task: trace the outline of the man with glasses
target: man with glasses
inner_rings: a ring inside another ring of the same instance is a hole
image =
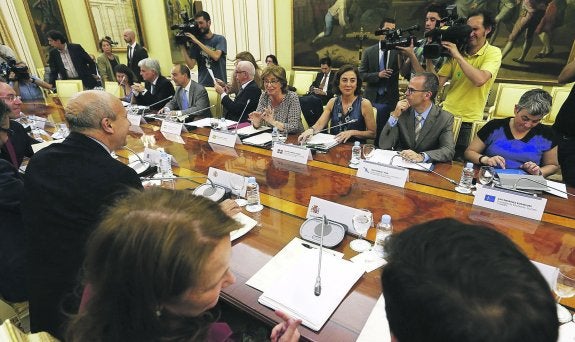
[[[454,154],[453,123],[454,119],[452,114],[435,106],[434,100],[438,90],[438,79],[432,72],[416,73],[410,80],[406,93],[406,99],[399,101],[382,131],[379,140],[379,148],[397,150],[404,159],[415,162],[447,162],[452,160]]]
[[[199,117],[211,117],[211,113],[209,109],[210,104],[207,92],[205,87],[190,79],[190,70],[185,64],[175,64],[171,71],[172,79],[178,87],[177,88],[174,96],[159,113],[164,113],[167,109],[179,111],[176,114],[177,117],[186,116],[185,121],[189,122]]]
[[[218,84],[215,84],[215,90],[221,95],[221,102],[225,112],[225,117],[230,120],[239,121],[241,115],[241,122],[248,122],[248,114],[256,110],[261,94],[261,90],[254,81],[255,72],[255,68],[251,62],[247,61],[239,61],[236,66],[234,76],[240,86],[240,88],[234,99],[231,99],[223,87]]]
[[[3,121],[0,127],[0,138],[3,142],[3,145],[0,149],[0,158],[10,162],[14,167],[19,168],[25,156],[30,158],[34,153],[31,146],[32,143],[37,143],[26,132],[23,126],[14,120],[20,117],[21,113],[21,108],[22,102],[19,96],[16,96],[14,89],[10,87],[7,83],[0,82],[0,97],[5,104],[11,109],[9,115],[10,120]]]

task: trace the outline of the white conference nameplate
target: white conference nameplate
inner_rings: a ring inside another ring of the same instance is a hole
[[[134,126],[138,126],[142,123],[146,123],[144,119],[141,115],[131,114],[127,114],[127,117],[131,124],[132,125]]]
[[[272,146],[272,158],[277,158],[286,160],[302,164],[307,164],[307,160],[312,160],[312,155],[310,149],[305,147],[289,144],[285,144],[277,142]]]
[[[353,227],[352,220],[353,216],[358,214],[365,213],[362,210],[351,207],[326,200],[317,197],[311,196],[306,217],[306,218],[315,217],[320,217],[325,214],[327,219],[333,221],[346,225],[347,233],[358,236],[358,234]]]
[[[230,172],[212,167],[210,167],[208,171],[208,178],[215,184],[222,186],[231,190],[233,195],[238,195],[238,191],[240,196],[245,197],[247,188],[247,178],[243,176]],[[231,181],[232,177],[243,177],[244,181],[242,189],[238,190],[234,190],[231,185]]]
[[[150,163],[151,165],[158,166],[160,161],[161,151],[159,150],[148,148],[146,147],[143,152],[142,154],[139,154],[142,158],[145,161]],[[171,164],[174,166],[178,166],[178,164],[176,160],[173,156],[168,153],[168,156],[169,154],[171,160]],[[134,161],[138,158],[130,154],[129,159],[129,163],[135,162]]]
[[[363,178],[387,184],[399,187],[404,188],[409,175],[408,169],[389,165],[376,163],[364,160],[361,160],[358,169],[356,176],[360,178]]]
[[[230,147],[234,147],[236,143],[241,144],[242,143],[238,136],[235,132],[223,131],[212,129],[208,138],[208,142],[225,146]]]
[[[486,186],[482,186],[478,183],[473,204],[479,206],[507,213],[540,221],[546,205],[547,199],[526,194],[518,193],[514,191],[510,190]]]
[[[163,133],[178,135],[179,135],[183,132],[187,132],[187,130],[184,125],[183,123],[169,121],[167,120],[162,120],[162,123],[160,131]]]

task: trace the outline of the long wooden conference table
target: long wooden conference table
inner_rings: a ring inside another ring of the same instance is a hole
[[[246,176],[255,176],[260,185],[261,197],[264,210],[255,214],[244,212],[259,222],[250,232],[233,243],[231,268],[237,278],[236,283],[223,291],[222,299],[237,308],[271,325],[278,321],[272,310],[258,303],[261,292],[244,283],[263,266],[294,237],[299,236],[299,229],[305,218],[310,197],[314,196],[353,207],[370,209],[376,219],[383,214],[391,215],[395,231],[401,231],[413,225],[440,218],[451,217],[467,223],[485,225],[506,235],[522,248],[530,259],[554,266],[563,263],[575,265],[575,198],[566,199],[544,194],[548,201],[541,222],[474,206],[472,196],[455,192],[452,184],[432,173],[411,170],[404,189],[355,177],[356,171],[348,167],[351,154],[351,145],[345,144],[334,147],[325,154],[314,154],[313,160],[304,165],[271,158],[271,150],[241,144],[231,148],[208,144],[209,128],[198,128],[182,134],[185,144],[168,141],[160,131],[159,124],[155,123],[140,125],[144,135],[154,136],[157,145],[175,157],[179,165],[174,171],[178,176],[206,176],[209,168],[213,167]],[[315,332],[302,326],[300,330],[304,339],[315,341],[352,341],[356,340],[381,292],[379,269],[364,274],[348,294],[321,330]],[[435,171],[457,181],[463,166],[456,162],[437,164]],[[63,113],[54,106],[48,106],[43,109],[36,109],[37,113],[57,122],[63,121]],[[336,248],[347,260],[357,254],[348,247],[353,237],[347,236]],[[131,133],[127,144],[139,153],[144,148],[140,138],[142,134]],[[201,177],[194,184],[188,180],[178,181],[177,187],[185,188],[205,182]],[[565,299],[562,303],[575,308],[575,300]],[[116,151],[122,158],[128,158],[127,151]],[[296,136],[290,136],[288,142],[295,141]],[[370,231],[368,238],[373,238],[374,232]],[[293,279],[294,286],[297,286],[298,279]]]

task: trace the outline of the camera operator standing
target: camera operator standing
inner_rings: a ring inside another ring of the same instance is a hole
[[[203,10],[195,14],[194,17],[199,33],[197,37],[191,33],[187,32],[184,34],[190,39],[193,44],[188,50],[185,45],[179,45],[187,65],[191,70],[198,64],[198,83],[207,87],[214,87],[214,82],[207,69],[211,69],[215,78],[227,81],[225,56],[227,49],[227,42],[225,37],[221,35],[215,34],[211,31],[211,19],[209,14]]]
[[[443,103],[443,109],[457,116],[462,117],[462,124],[456,145],[455,159],[463,160],[463,154],[469,142],[473,121],[483,120],[484,109],[489,92],[494,82],[501,64],[502,55],[500,49],[489,44],[487,39],[493,31],[495,23],[492,15],[486,11],[478,11],[470,14],[466,22],[472,30],[468,40],[467,50],[461,53],[458,49],[456,44],[446,41],[442,41],[442,46],[450,52],[451,59],[447,61],[438,72],[441,87],[449,80],[451,84],[450,88]]]

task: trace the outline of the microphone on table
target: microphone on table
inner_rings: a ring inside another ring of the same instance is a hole
[[[235,127],[234,134],[237,134],[239,123],[240,125],[241,119],[242,119],[248,106],[251,100],[252,99],[247,99],[247,102],[237,122]]]
[[[149,108],[165,101],[169,100],[173,98],[173,95],[170,95],[170,96],[154,103],[144,107],[147,107],[147,109],[151,109]]]
[[[319,254],[318,271],[315,284],[314,287],[314,292],[315,296],[320,296],[321,292],[321,267],[322,263],[323,245],[324,231],[325,227],[327,224],[327,219],[325,215],[323,215],[322,223],[321,228],[321,236],[320,241]]]
[[[443,175],[423,165],[422,163],[410,161],[411,160],[405,159],[407,160],[418,166],[424,170],[432,173],[446,180],[452,184],[456,185],[456,186],[460,184],[454,180]],[[394,156],[395,157],[394,155],[391,159],[390,164],[393,160]],[[400,156],[398,151],[398,154],[395,156]]]
[[[550,189],[555,190],[559,192],[563,193],[570,196],[575,196],[575,195],[566,191],[565,191],[551,187],[546,183],[540,182],[531,178],[525,177],[521,177],[516,180],[513,185],[513,190],[518,191],[517,186],[519,182],[519,181],[526,180],[530,181],[537,184],[545,186]]]
[[[211,106],[204,108],[188,113],[183,113],[176,117],[176,118],[178,121],[182,122],[189,117],[200,112],[208,110],[215,106],[216,105],[211,105]]]
[[[326,131],[332,128],[335,128],[349,124],[354,123],[358,121],[357,119],[352,119],[348,121],[343,123],[326,128],[323,129],[316,132],[315,134]]]
[[[136,156],[138,160],[132,163],[128,163],[128,166],[136,171],[137,175],[141,177],[156,172],[156,167],[151,165],[150,163],[145,161],[132,149],[126,146],[123,146],[122,149],[124,149],[130,152]]]
[[[215,202],[219,202],[224,199],[229,197],[231,193],[230,189],[214,183],[208,176],[169,176],[165,177],[141,177],[141,181],[156,180],[175,180],[179,179],[186,180],[191,180],[199,178],[205,178],[210,184],[202,184],[197,187],[193,190],[193,195],[201,196],[210,199]]]

